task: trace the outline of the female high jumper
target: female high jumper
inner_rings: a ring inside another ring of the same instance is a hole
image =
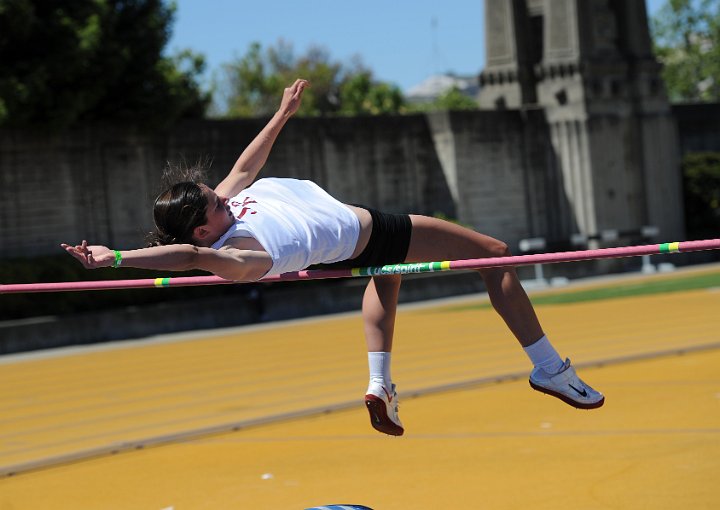
[[[151,247],[120,251],[86,244],[61,246],[89,269],[112,266],[174,271],[201,269],[229,280],[252,283],[266,276],[301,270],[318,263],[345,268],[376,266],[399,263],[510,256],[507,245],[496,239],[446,221],[421,215],[387,214],[368,208],[340,203],[312,181],[283,178],[255,178],[265,163],[279,133],[287,121],[298,109],[307,81],[299,79],[284,90],[278,111],[239,157],[227,176],[213,189],[196,180],[178,182],[157,197],[154,205],[155,239]],[[492,304],[524,349],[534,366],[529,377],[531,388],[552,395],[577,408],[590,409],[603,406],[604,396],[579,379],[569,359],[563,360],[550,344],[513,267],[478,269],[484,281]],[[402,435],[404,430],[398,415],[398,400],[390,369],[393,334],[401,275],[384,275],[371,277],[364,294],[362,314],[368,351],[370,380],[365,399],[373,428],[386,434]]]

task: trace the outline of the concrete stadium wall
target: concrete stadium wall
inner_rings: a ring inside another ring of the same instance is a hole
[[[439,213],[513,244],[524,237],[543,236],[557,240],[576,230],[577,222],[568,203],[572,198],[558,168],[558,157],[543,110],[513,111],[440,112],[428,115],[319,119],[292,119],[280,136],[262,175],[314,179],[342,201],[364,204],[392,212]],[[152,229],[151,202],[160,189],[160,175],[167,161],[192,163],[206,157],[212,161],[209,183],[217,183],[266,121],[254,120],[184,122],[168,133],[145,134],[101,126],[91,126],[53,136],[36,132],[0,131],[0,258],[58,254],[58,242],[83,240],[120,247],[141,247],[146,233]],[[678,105],[672,109],[677,122],[682,152],[720,149],[720,105]],[[629,225],[607,226],[603,228],[625,228]]]
[[[263,174],[315,179],[341,200],[377,207],[392,212],[440,213],[507,241],[513,249],[520,238],[540,236],[560,240],[576,224],[555,149],[551,130],[542,110],[515,111],[440,112],[429,115],[335,119],[293,119],[280,136]],[[60,253],[57,243],[84,239],[119,247],[142,246],[144,234],[152,228],[150,209],[153,197],[160,191],[160,174],[167,161],[192,163],[201,158],[213,158],[208,181],[217,183],[264,124],[263,120],[185,122],[168,133],[148,135],[104,127],[90,127],[53,136],[35,133],[0,131],[0,259]],[[291,289],[268,290],[266,312],[259,316],[241,302],[221,299],[17,321],[0,324],[0,353],[136,337],[181,330],[236,325],[359,308],[363,282],[344,282],[341,300],[321,288],[296,295]],[[679,131],[682,152],[720,149],[720,105],[692,105],[673,108]],[[459,275],[448,275],[427,281],[411,279],[403,286],[402,302],[481,291],[480,279]],[[547,270],[558,275],[579,276],[598,269],[592,263],[554,266]]]
[[[526,149],[529,137],[518,112],[457,112],[410,116],[322,119],[292,119],[280,136],[262,175],[308,178],[321,184],[340,200],[376,207],[386,211],[444,215],[512,242],[533,232],[529,202]],[[145,235],[152,227],[150,210],[153,197],[160,191],[160,174],[167,161],[192,163],[203,158],[211,158],[210,183],[218,182],[265,123],[261,120],[203,121],[181,123],[169,133],[149,135],[96,126],[52,136],[18,131],[0,132],[0,258],[56,254],[58,242],[71,242],[86,238],[92,242],[127,248],[141,246]]]
[[[0,257],[23,257],[56,253],[58,242],[86,239],[113,246],[133,247],[142,245],[144,235],[153,227],[150,212],[153,197],[160,191],[160,174],[167,161],[192,163],[201,158],[212,158],[209,182],[217,183],[230,168],[239,154],[264,125],[262,120],[204,121],[183,123],[165,135],[144,135],[101,127],[91,127],[54,136],[17,131],[0,133]],[[427,123],[423,116],[353,119],[293,119],[281,135],[263,173],[267,176],[288,176],[316,180],[341,200],[378,207],[388,211],[412,211],[431,214],[439,212],[454,218],[456,212],[439,163]]]

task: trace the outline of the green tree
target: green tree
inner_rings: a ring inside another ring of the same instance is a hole
[[[160,0],[76,0],[72,2],[52,2],[40,0],[1,0],[0,5],[0,60],[2,67],[0,78],[0,125],[63,128],[82,121],[104,120],[150,126],[166,124],[178,118],[202,116],[209,102],[209,95],[201,90],[197,79],[204,67],[204,58],[187,51],[168,58],[161,54],[169,38],[175,10],[174,4],[166,5]]]
[[[373,82],[370,71],[361,71],[347,77],[340,86],[340,106],[339,113],[347,115],[356,115],[365,114],[376,115],[388,113],[398,113],[404,110],[404,98],[398,87],[382,82]]]
[[[663,76],[671,101],[720,101],[720,0],[668,0],[651,21],[656,53],[659,59],[664,65]]]
[[[402,111],[404,101],[401,92],[396,86],[374,80],[370,71],[357,59],[348,66],[333,60],[327,50],[321,47],[312,47],[304,55],[296,56],[291,44],[280,40],[275,46],[271,46],[264,50],[259,43],[253,43],[245,54],[235,61],[224,66],[224,78],[221,87],[226,96],[225,115],[230,117],[259,116],[269,115],[273,112],[284,87],[299,77],[309,80],[311,86],[305,91],[302,104],[298,114],[308,116],[341,114],[346,115],[396,113]]]
[[[434,101],[414,104],[409,106],[408,110],[417,113],[428,112],[442,110],[477,110],[479,106],[476,100],[462,92],[458,87],[454,86],[438,96]]]
[[[478,101],[465,94],[456,87],[453,87],[441,95],[433,104],[439,109],[458,110],[475,110],[479,108]]]

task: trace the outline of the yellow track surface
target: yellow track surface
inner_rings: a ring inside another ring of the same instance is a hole
[[[0,509],[300,509],[330,503],[364,504],[377,510],[470,508],[553,509],[719,508],[720,495],[720,290],[706,290],[603,301],[537,307],[544,327],[560,353],[571,357],[585,380],[607,395],[606,406],[596,411],[579,411],[529,389],[526,378],[531,366],[494,311],[447,304],[403,309],[398,316],[393,378],[398,382],[405,437],[388,438],[372,430],[361,402],[368,376],[359,316],[353,315],[145,342],[128,342],[98,349],[69,350],[48,356],[0,358],[0,475],[0,495]]]

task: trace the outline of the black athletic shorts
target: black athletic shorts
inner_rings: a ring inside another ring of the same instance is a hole
[[[404,262],[408,252],[412,230],[412,224],[408,214],[388,214],[363,206],[356,206],[368,210],[372,218],[372,231],[367,245],[360,255],[354,258],[329,264],[321,264],[317,268],[333,268],[337,269],[344,268],[354,268],[379,266]]]

